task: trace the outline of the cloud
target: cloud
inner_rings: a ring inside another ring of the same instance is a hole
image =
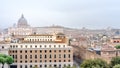
[[[83,27],[94,28],[98,27],[103,28],[110,26],[116,27],[119,28],[118,25],[120,21],[120,10],[119,6],[120,8],[119,2],[120,4],[120,0],[86,0],[11,0],[5,0],[0,2],[0,7],[1,11],[0,15],[0,22],[4,22],[6,24],[1,24],[7,27],[12,24],[15,23],[17,23],[17,21],[22,13],[23,13],[30,24],[34,26],[42,26],[56,24],[71,27],[76,27],[80,28]],[[6,23],[10,22],[9,23],[9,24]]]

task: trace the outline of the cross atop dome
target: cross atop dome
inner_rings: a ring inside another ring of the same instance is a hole
[[[24,15],[22,13],[21,18],[24,18]]]

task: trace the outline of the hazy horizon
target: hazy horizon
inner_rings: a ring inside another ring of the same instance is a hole
[[[16,24],[18,20],[21,16],[21,14],[24,14],[25,18],[27,19],[28,23],[29,24],[34,27],[41,27],[45,26],[58,25],[66,27],[77,28],[82,29],[80,28],[85,27],[89,29],[104,29],[108,27],[117,28],[119,28],[120,29],[120,9],[120,1],[118,0],[102,0],[98,1],[94,0],[0,0],[0,11],[1,9],[0,16],[0,28],[4,28],[11,27],[15,22]]]

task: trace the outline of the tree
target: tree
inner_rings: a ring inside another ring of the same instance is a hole
[[[120,45],[116,45],[115,47],[116,49],[120,49]]]
[[[116,64],[118,65],[113,66],[113,68],[120,68],[120,64]]]
[[[10,63],[11,65],[14,61],[14,59],[10,56],[4,54],[0,54],[0,63],[2,63],[2,68],[4,68],[4,64],[7,63],[9,66],[10,68]]]
[[[6,61],[7,65],[8,63],[9,68],[10,68],[10,63],[11,65],[14,61],[13,57],[9,56],[7,56]]]
[[[2,63],[2,68],[4,68],[4,63],[5,65],[6,59],[4,57],[0,57],[0,63]]]
[[[116,66],[114,65],[120,64],[120,57],[113,57],[111,60],[111,67]]]
[[[83,63],[79,66],[82,68],[109,68],[108,64],[104,61],[101,59],[93,59],[95,60],[90,59],[88,60],[83,61]]]

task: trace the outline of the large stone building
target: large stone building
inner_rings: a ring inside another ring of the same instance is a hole
[[[55,67],[62,68],[66,66],[73,66],[73,50],[71,46],[69,46],[68,41],[68,40],[64,34],[60,33],[52,35],[50,34],[38,34],[40,35],[36,34],[28,35],[23,38],[18,38],[10,41],[13,41],[6,44],[5,45],[4,47],[3,44],[0,44],[1,48],[2,49],[6,48],[6,46],[8,47],[6,51],[6,53],[7,53],[13,57],[14,58],[14,62],[11,66],[11,68],[31,68],[35,66],[39,68],[46,68],[50,67],[57,68]]]

